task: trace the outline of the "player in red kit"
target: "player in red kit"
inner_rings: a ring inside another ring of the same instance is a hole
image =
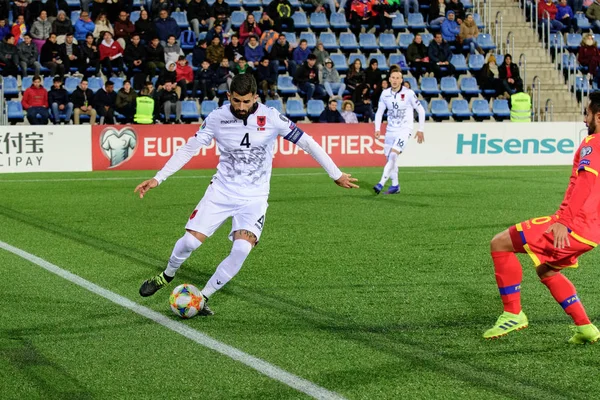
[[[515,225],[495,236],[491,242],[491,253],[495,270],[495,275],[504,307],[504,312],[498,319],[495,325],[484,333],[484,338],[489,339],[497,338],[528,326],[528,320],[521,307],[520,298],[522,269],[515,253],[527,253],[535,264],[537,274],[554,298],[575,323],[574,334],[568,341],[573,344],[593,343],[600,340],[600,331],[589,319],[574,286],[561,271],[565,268],[574,268],[578,266],[578,257],[596,247],[600,240],[600,181],[599,177],[600,165],[600,93],[592,93],[590,97],[585,120],[588,131],[588,135],[582,142],[574,158],[572,173],[562,204],[555,215],[535,218]]]

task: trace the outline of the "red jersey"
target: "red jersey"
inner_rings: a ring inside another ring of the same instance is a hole
[[[573,237],[583,243],[589,244],[595,247],[600,241],[600,190],[594,186],[600,184],[598,180],[598,171],[600,171],[600,134],[586,136],[580,145],[574,157],[572,172],[567,190],[563,201],[557,213],[560,222],[569,228]]]

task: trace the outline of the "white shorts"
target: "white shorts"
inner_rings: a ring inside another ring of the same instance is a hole
[[[384,144],[384,155],[387,157],[392,149],[402,153],[407,145],[409,140],[412,136],[413,131],[409,130],[402,130],[404,131],[392,132],[386,132]]]
[[[219,191],[211,185],[207,188],[204,196],[199,203],[191,215],[186,225],[186,229],[195,231],[210,237],[228,218],[232,217],[232,228],[229,234],[230,240],[233,240],[233,232],[240,230],[246,230],[252,232],[259,241],[265,221],[265,216],[268,206],[267,197],[253,198],[248,200],[231,197]]]

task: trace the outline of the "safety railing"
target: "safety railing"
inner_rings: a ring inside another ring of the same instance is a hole
[[[535,110],[537,109],[535,117],[535,121],[540,122],[541,120],[541,81],[539,77],[535,75],[532,82],[532,99],[533,104],[532,109]]]
[[[487,33],[491,35],[492,33],[492,19],[491,15],[492,9],[492,1],[490,0],[485,0],[485,22],[487,26]]]
[[[550,15],[548,11],[544,10],[543,13],[543,17],[542,21],[547,20],[546,24],[541,27],[542,44],[542,48],[545,49],[547,44],[549,50],[550,46],[550,24],[551,26],[550,19]],[[547,51],[550,52],[550,50]]]
[[[501,49],[504,50],[508,53],[508,52],[513,55],[515,55],[515,37],[513,32],[509,31],[506,38],[505,48]],[[501,51],[501,54],[505,54],[504,51]]]
[[[587,78],[584,76],[582,79],[584,80],[582,84],[581,90],[580,113],[580,114],[584,116],[585,110],[589,101],[590,90],[590,86],[591,86],[588,81],[586,85],[586,82]],[[573,89],[576,96],[577,96],[577,91],[578,89],[576,83],[576,78],[575,80]]]
[[[544,121],[548,122],[552,122],[554,119],[554,107],[553,102],[551,98],[547,98],[545,105],[545,110]]]
[[[526,55],[525,53],[521,53],[518,61],[519,71],[521,71],[523,75],[523,81],[526,85],[527,79],[527,60]],[[515,53],[510,53],[513,54]]]
[[[7,103],[5,98],[4,87],[4,82],[3,77],[0,76],[0,125],[8,125],[7,111]]]
[[[498,51],[499,49],[500,54],[504,54],[504,44],[502,39],[503,37],[503,15],[501,10],[497,11],[497,12],[495,16],[494,27],[494,34],[495,42],[498,46]]]

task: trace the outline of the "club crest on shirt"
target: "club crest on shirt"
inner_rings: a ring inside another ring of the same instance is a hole
[[[580,154],[580,158],[586,157],[592,153],[592,148],[591,146],[587,146],[582,148]]]
[[[405,99],[405,94],[403,94],[399,95],[401,96],[401,101],[404,101]]]
[[[257,116],[257,123],[258,127],[257,130],[259,131],[263,131],[265,130],[266,120],[266,116]]]

